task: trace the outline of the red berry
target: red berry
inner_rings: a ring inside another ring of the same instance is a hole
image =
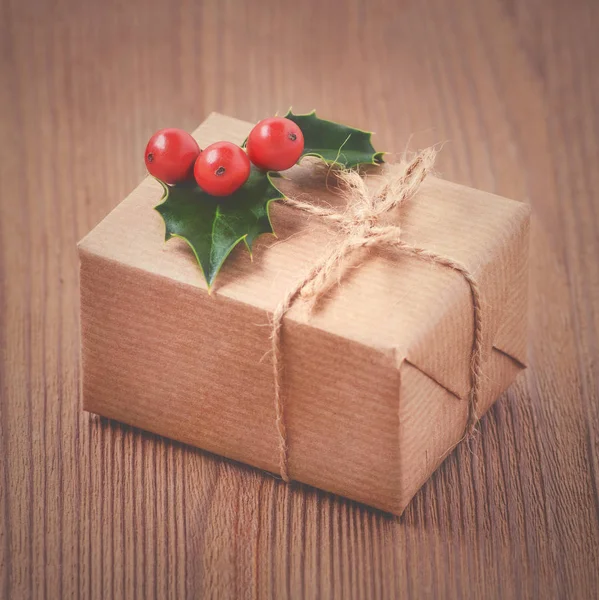
[[[193,168],[196,160],[201,151],[199,145],[188,132],[173,128],[158,130],[150,139],[145,150],[145,162],[148,172],[159,180],[169,184],[175,184],[191,178],[193,174]]]
[[[292,167],[299,160],[304,148],[304,138],[301,130],[298,125],[288,119],[280,117],[275,117],[262,120],[250,132],[247,142],[247,152],[252,163],[262,170],[270,170],[281,171]]]
[[[199,186],[206,192],[214,196],[226,196],[231,194],[241,187],[248,179],[250,172],[250,162],[245,152],[239,146],[222,140],[207,147],[196,160],[194,168],[194,176]]]

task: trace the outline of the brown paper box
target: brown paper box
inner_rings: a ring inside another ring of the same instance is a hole
[[[280,203],[272,204],[271,217],[279,237],[262,236],[255,247],[253,263],[245,249],[238,246],[225,265],[210,296],[190,249],[180,239],[164,244],[164,223],[153,207],[160,201],[161,187],[149,177],[79,243],[84,409],[277,473],[279,469],[268,318],[285,293],[340,235],[317,220]],[[370,251],[355,258],[345,276],[311,316],[299,302],[287,313],[284,328],[285,403],[289,442],[289,466],[291,478],[398,514],[461,438],[466,424],[474,314],[469,287],[460,273],[391,251]],[[392,219],[402,227],[403,240],[464,262],[481,285],[485,331],[484,382],[480,409],[483,413],[513,380],[525,363],[529,209],[526,205],[429,176],[416,197]],[[194,134],[202,147],[222,139],[241,143],[251,128],[250,124],[213,113]],[[284,186],[287,194],[308,193],[316,201],[337,202],[326,193],[321,172],[310,165],[295,168]]]

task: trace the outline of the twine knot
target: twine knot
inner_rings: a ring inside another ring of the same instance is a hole
[[[289,452],[284,409],[282,339],[282,327],[284,316],[299,297],[308,302],[310,310],[326,294],[332,284],[341,277],[348,257],[359,249],[380,246],[393,247],[406,254],[450,268],[461,274],[470,286],[473,303],[474,333],[471,360],[471,385],[465,435],[470,435],[478,421],[477,410],[481,379],[483,335],[482,330],[481,299],[478,285],[466,266],[448,257],[408,244],[401,239],[401,228],[397,225],[386,225],[382,218],[390,211],[400,207],[417,193],[422,182],[433,168],[436,152],[432,147],[419,153],[395,173],[389,173],[380,179],[378,186],[369,186],[356,170],[336,172],[342,194],[346,200],[346,208],[339,210],[318,206],[292,198],[285,198],[288,205],[320,218],[335,226],[342,235],[341,239],[330,252],[310,268],[307,274],[288,291],[273,313],[271,334],[274,380],[276,425],[279,443],[279,462],[281,478],[289,483],[288,456]]]

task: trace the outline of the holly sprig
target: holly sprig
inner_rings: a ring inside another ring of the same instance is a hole
[[[164,189],[161,201],[155,208],[163,218],[165,225],[165,241],[177,236],[186,241],[191,248],[203,273],[209,290],[213,285],[222,266],[233,249],[243,240],[250,254],[254,240],[264,233],[274,233],[269,213],[270,203],[285,197],[272,181],[279,172],[263,171],[252,165],[248,179],[242,186],[230,195],[217,197],[209,194],[200,188],[195,181],[169,185],[158,179]],[[371,141],[371,133],[316,117],[315,111],[307,114],[294,114],[291,110],[284,116],[299,127],[304,139],[304,146],[298,163],[306,156],[318,157],[328,164],[347,169],[366,164],[382,164],[384,153],[375,151]]]

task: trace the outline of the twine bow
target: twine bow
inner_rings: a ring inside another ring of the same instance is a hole
[[[436,155],[436,150],[429,148],[418,154],[397,173],[386,175],[377,189],[370,189],[357,171],[341,171],[337,173],[347,203],[345,209],[340,211],[315,205],[291,198],[286,199],[287,204],[335,225],[343,235],[343,239],[321,260],[312,266],[304,278],[288,291],[273,313],[271,334],[275,396],[274,401],[279,442],[279,461],[281,478],[286,482],[290,481],[288,465],[288,446],[283,389],[282,325],[284,317],[298,298],[306,299],[312,308],[340,275],[348,257],[361,248],[380,247],[392,247],[405,254],[449,268],[461,274],[470,286],[473,304],[473,317],[474,321],[470,376],[471,384],[465,435],[470,435],[478,420],[477,411],[481,381],[483,339],[480,290],[476,281],[465,265],[446,256],[408,244],[401,239],[401,227],[381,224],[381,217],[393,209],[399,208],[417,193],[423,180],[432,169]]]

